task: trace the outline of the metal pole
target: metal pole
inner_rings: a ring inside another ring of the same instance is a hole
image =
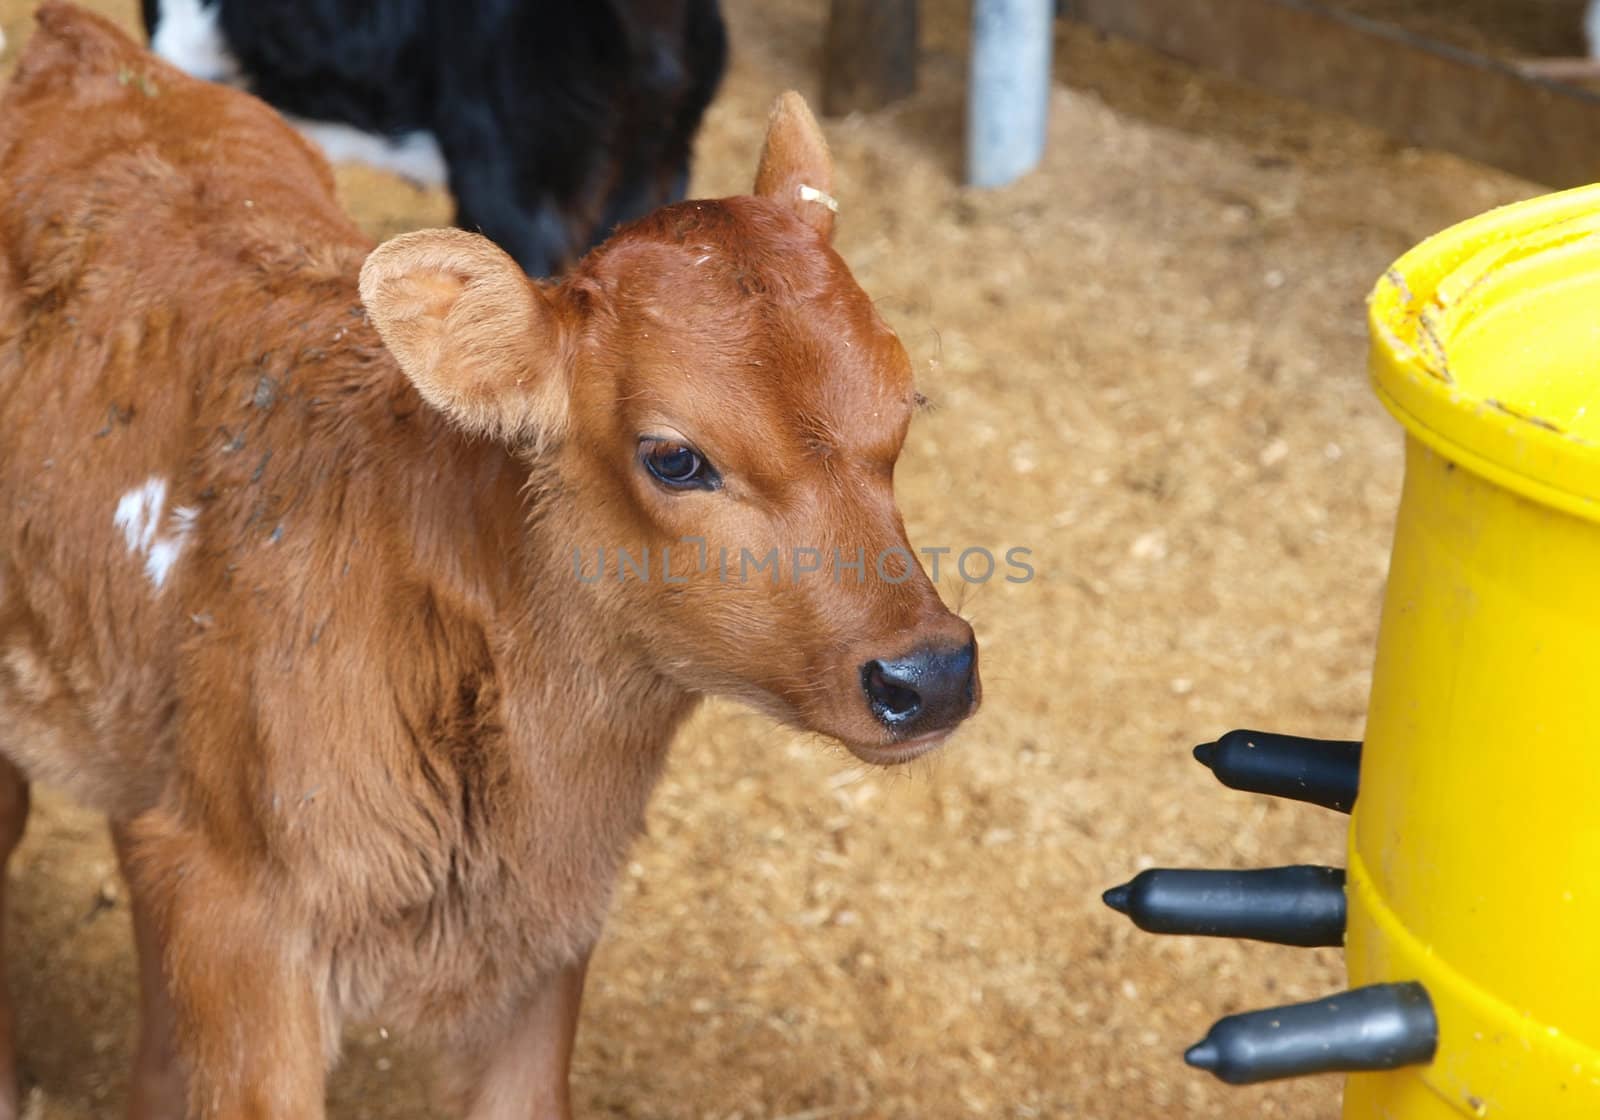
[[[1044,151],[1050,87],[1055,0],[973,0],[972,60],[968,94],[967,183],[983,188],[1007,185],[1037,165]]]

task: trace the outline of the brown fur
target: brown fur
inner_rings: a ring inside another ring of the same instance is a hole
[[[685,583],[575,579],[571,550],[664,548],[692,535],[720,548],[905,546],[890,480],[915,397],[906,355],[825,239],[831,228],[791,187],[830,185],[825,146],[798,97],[777,112],[757,180],[773,193],[671,206],[622,232],[555,286],[531,285],[499,249],[460,231],[419,232],[372,249],[338,208],[323,160],[259,102],[168,69],[97,17],[51,2],[0,108],[0,751],[0,842],[26,811],[26,781],[55,781],[115,821],[145,943],[165,949],[145,970],[146,1033],[135,1116],[171,1116],[183,1076],[192,1117],[316,1117],[343,1025],[364,1019],[432,1038],[448,1055],[455,1106],[477,1118],[567,1115],[565,1073],[585,963],[674,731],[701,693],[729,693],[880,760],[896,743],[865,706],[858,667],[929,643],[971,640],[919,571],[900,585],[823,576],[736,585],[674,562]],[[641,434],[689,438],[725,477],[719,492],[667,493],[638,464]],[[112,516],[149,479],[166,486],[155,524]],[[157,587],[149,556],[175,541],[182,547]],[[0,1118],[16,1103],[0,1062]]]

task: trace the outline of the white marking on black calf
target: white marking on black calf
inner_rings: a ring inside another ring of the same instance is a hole
[[[321,149],[331,163],[358,162],[396,174],[423,188],[445,187],[448,179],[448,169],[441,149],[433,133],[425,130],[417,130],[390,137],[367,132],[343,123],[309,120],[285,114],[286,119]]]
[[[160,532],[168,488],[166,480],[152,476],[142,485],[127,492],[119,499],[113,518],[114,524],[123,534],[129,553],[144,556],[144,573],[158,591],[162,589],[192,530],[199,513],[198,508],[183,506],[173,508],[165,532]]]
[[[441,188],[448,183],[448,169],[441,149],[432,131],[418,130],[392,136],[369,133],[344,123],[306,119],[284,112],[284,118],[321,149],[330,163],[357,162],[397,174],[422,188]],[[154,53],[194,77],[248,89],[252,84],[233,52],[219,24],[221,4],[216,0],[160,0],[150,47]]]
[[[219,25],[220,5],[199,0],[160,0],[154,34],[151,39],[151,51],[185,72],[205,80],[236,85],[245,85],[243,70],[228,45]]]

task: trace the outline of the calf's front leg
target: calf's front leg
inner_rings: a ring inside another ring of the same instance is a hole
[[[177,1066],[159,1051],[165,1040],[157,1032],[141,1044],[141,1061],[158,1073],[180,1067],[187,1085],[187,1120],[324,1120],[326,1063],[320,1000],[308,949],[309,931],[296,923],[292,907],[244,869],[209,856],[201,842],[166,834],[136,823],[123,856],[139,918],[148,922],[146,938],[160,944],[166,995],[158,988],[144,1010],[158,1020],[170,1011]],[[174,1084],[164,1078],[152,1088],[164,1094]],[[160,1022],[146,1022],[146,1031],[160,1030]]]
[[[466,1120],[571,1120],[568,1076],[588,961],[587,952],[579,960],[547,977],[509,1030],[465,1069],[472,1070],[476,1081],[461,1094],[469,1104]]]

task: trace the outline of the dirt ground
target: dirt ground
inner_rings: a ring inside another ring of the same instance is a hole
[[[972,617],[983,645],[987,699],[982,714],[930,763],[880,773],[741,710],[712,704],[682,736],[593,969],[573,1077],[580,1116],[645,1120],[1004,1117],[1161,1118],[1336,1117],[1338,1078],[1230,1090],[1182,1065],[1180,1053],[1224,1013],[1327,994],[1343,985],[1339,953],[1143,935],[1099,903],[1099,892],[1144,867],[1342,862],[1343,817],[1224,790],[1190,759],[1188,747],[1236,725],[1358,737],[1401,469],[1401,438],[1366,386],[1364,295],[1392,259],[1431,231],[1538,188],[1447,156],[1405,149],[1373,133],[1063,25],[1046,163],[1018,185],[985,194],[958,186],[963,90],[962,4],[929,0],[922,93],[902,107],[827,124],[839,165],[840,249],[906,339],[935,408],[916,422],[897,478],[909,529],[919,546],[1032,548],[1039,577],[1025,585],[945,586]],[[45,792],[14,866],[6,968],[16,994],[33,1120],[115,1116],[131,1047],[133,980],[124,901],[101,822]],[[736,62],[702,134],[694,190],[711,196],[747,189],[770,97],[786,86],[816,94],[823,0],[727,0]],[[429,1117],[420,1058],[375,1029],[357,1034],[333,1083],[333,1117],[396,1120]],[[447,203],[366,171],[340,174],[351,210],[376,237],[448,220]],[[0,0],[12,63],[32,2]],[[96,0],[131,23],[132,0]]]

